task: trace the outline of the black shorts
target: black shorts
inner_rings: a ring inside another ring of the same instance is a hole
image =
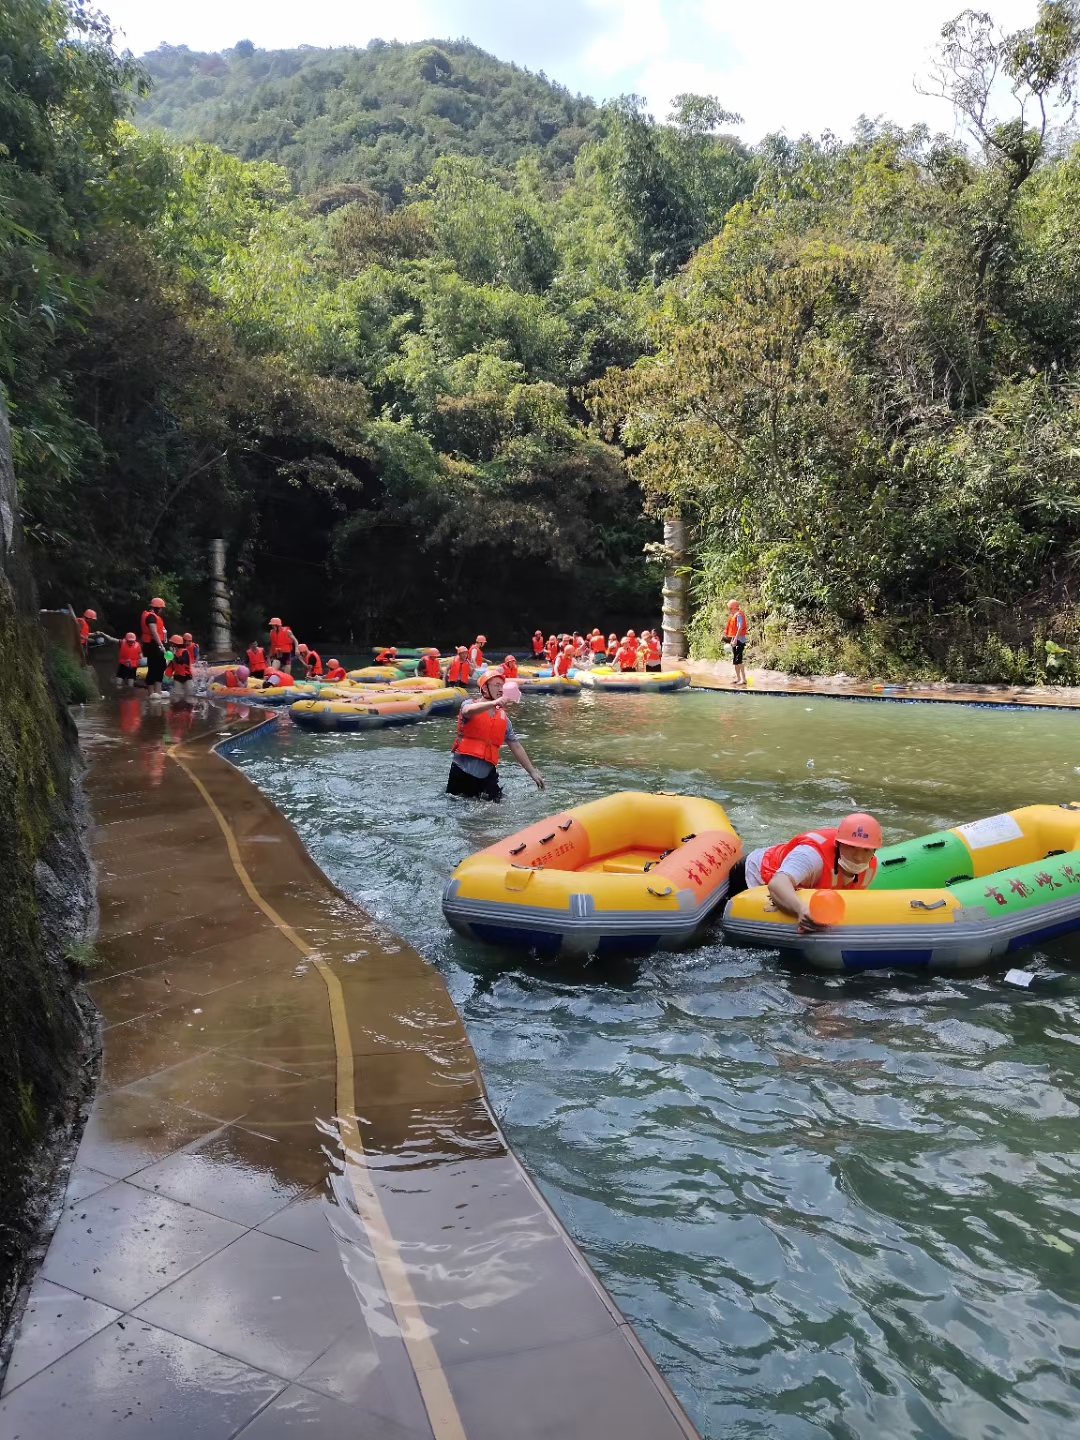
[[[116,678],[134,681],[136,678],[136,666],[125,664],[118,664],[116,674]]]
[[[662,669],[662,661],[649,661],[645,665],[646,672],[660,672]]]
[[[745,651],[746,643],[745,639],[732,641],[732,663],[737,666],[742,665]]]
[[[251,669],[249,672],[249,676],[258,680],[264,680],[266,673],[265,669],[262,668],[258,669]]]
[[[160,683],[163,679],[166,666],[165,656],[163,648],[153,642],[143,645],[147,668],[146,681],[147,685]]]
[[[452,761],[446,788],[446,794],[467,798],[479,798],[497,802],[503,798],[503,792],[500,786],[497,769],[493,768],[487,777],[480,779],[470,774]]]
[[[729,900],[742,893],[748,888],[746,877],[746,859],[742,858],[734,865],[729,873],[727,897]]]

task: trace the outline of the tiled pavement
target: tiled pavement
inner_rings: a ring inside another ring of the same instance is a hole
[[[100,969],[91,987],[106,1023],[103,1078],[70,1181],[62,1219],[32,1293],[0,1398],[0,1440],[98,1440],[118,1436],[219,1440],[319,1436],[321,1440],[539,1440],[678,1440],[695,1434],[637,1342],[506,1147],[485,1103],[473,1053],[438,973],[336,894],[271,805],[211,749],[220,712],[184,750],[186,771],[168,754],[175,718],[142,713],[136,730],[129,707],[124,733],[107,707],[87,727],[101,910]],[[372,1228],[373,1207],[385,1216],[396,1264],[416,1302],[415,1314],[389,1302],[386,1254]],[[282,929],[243,888],[208,796],[234,834],[239,859]],[[352,1144],[342,1150],[343,1075],[351,1092]],[[342,1002],[336,1031],[327,992],[336,987]],[[432,1405],[433,1373],[449,1399]]]

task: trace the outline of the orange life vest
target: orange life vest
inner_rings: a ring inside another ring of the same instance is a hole
[[[472,667],[467,659],[455,657],[448,669],[447,676],[447,683],[453,685],[467,685],[472,674]]]
[[[746,638],[747,628],[745,613],[741,609],[729,615],[724,632],[724,638],[731,640]]]
[[[562,652],[555,660],[553,669],[556,676],[564,677],[568,675],[569,671],[574,666],[574,658],[572,654],[568,655]]]
[[[500,709],[469,713],[468,717],[459,712],[456,738],[452,752],[481,759],[495,766],[499,759],[499,748],[505,739],[509,719]]]
[[[428,654],[421,657],[417,669],[419,675],[429,678],[440,678],[441,670],[438,656]]]
[[[289,626],[272,627],[270,634],[271,655],[291,656],[295,647],[295,638]]]
[[[545,652],[550,662],[553,663],[558,652],[558,645],[557,641],[548,641],[545,647]]]
[[[647,643],[647,657],[650,662],[659,661],[662,657],[662,648],[660,643],[655,637],[651,637]]]
[[[502,665],[503,673],[506,678],[516,678],[519,672],[517,663],[515,657],[506,657]]]
[[[172,676],[175,680],[186,681],[192,678],[192,671],[193,659],[191,649],[182,645],[174,650],[173,659],[169,668]]]
[[[606,652],[606,643],[602,636],[597,635],[592,637],[589,643],[592,653],[599,654]]]
[[[309,649],[306,658],[307,672],[309,676],[320,677],[323,675],[323,664],[320,655],[313,650]]]
[[[141,646],[138,641],[129,642],[125,640],[120,642],[118,654],[118,663],[127,666],[137,666],[141,655]]]
[[[468,654],[469,660],[473,667],[478,669],[485,664],[485,661],[482,649],[479,645],[474,643],[469,649]]]
[[[148,608],[142,612],[140,623],[141,628],[140,639],[143,645],[155,640],[159,645],[164,646],[165,640],[165,628],[163,620],[155,610]]]
[[[382,665],[393,664],[396,657],[392,656],[388,649],[383,649],[378,652],[375,657],[375,664]]]
[[[538,633],[533,637],[532,646],[534,656],[539,656],[545,653],[545,643],[543,637]]]
[[[872,857],[867,870],[858,876],[849,876],[838,867],[837,832],[835,827],[823,827],[815,831],[798,835],[791,840],[768,848],[762,857],[761,864],[762,883],[767,885],[779,870],[783,862],[797,846],[806,845],[815,850],[822,859],[822,873],[813,888],[826,889],[865,888],[875,876],[877,865],[876,857]]]
[[[339,681],[346,679],[346,673],[345,668],[339,665],[327,671],[324,678],[329,681]]]
[[[241,680],[236,669],[230,668],[224,671],[219,682],[228,689],[247,689],[246,681]]]
[[[615,661],[621,670],[626,671],[633,670],[636,664],[637,652],[636,646],[627,645],[618,649],[615,655]]]
[[[253,646],[246,651],[248,663],[248,667],[252,672],[259,671],[265,671],[266,665],[266,659],[262,647],[258,646]]]
[[[90,632],[90,626],[85,617],[78,617],[79,634],[80,642],[85,645],[89,638]]]

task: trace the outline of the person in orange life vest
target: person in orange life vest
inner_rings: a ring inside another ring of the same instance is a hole
[[[654,631],[643,632],[643,638],[645,645],[645,671],[659,672],[662,668],[662,646],[659,638]]]
[[[545,643],[542,631],[536,630],[532,638],[532,649],[534,658],[538,658],[544,655],[545,651]]]
[[[519,674],[518,663],[515,656],[511,654],[505,657],[501,667],[505,679],[517,679]]]
[[[478,669],[485,665],[485,658],[483,652],[483,647],[487,642],[487,638],[484,634],[479,634],[471,647],[469,648],[468,655],[469,660],[474,669]]]
[[[193,656],[189,647],[185,645],[182,635],[174,633],[169,642],[173,649],[173,658],[168,668],[168,672],[173,679],[172,698],[174,702],[190,699],[194,695]]]
[[[574,632],[572,639],[573,651],[576,662],[584,660],[588,652],[588,646],[583,636],[578,632]]]
[[[310,680],[323,677],[323,663],[318,652],[304,644],[297,644],[297,655],[305,671],[304,678]]]
[[[473,668],[469,661],[466,647],[461,645],[456,648],[455,657],[447,667],[445,678],[447,685],[462,687],[467,686],[472,675]]]
[[[634,671],[637,660],[637,645],[628,636],[623,638],[615,654],[613,661],[615,669],[623,672]]]
[[[77,620],[79,631],[79,639],[83,654],[84,663],[88,663],[89,642],[91,633],[90,622],[97,621],[97,612],[87,608]]]
[[[249,672],[252,677],[261,680],[265,678],[266,664],[265,652],[256,639],[247,647],[246,654]]]
[[[337,658],[330,658],[327,663],[324,679],[329,682],[337,682],[345,680],[347,677],[345,669],[340,663]]]
[[[241,666],[229,667],[220,675],[218,682],[226,688],[244,690],[248,688],[247,683],[250,673],[247,667]]]
[[[374,663],[377,665],[395,665],[396,663],[398,652],[396,647],[384,647],[376,652]]]
[[[271,668],[286,671],[291,675],[293,659],[296,651],[296,641],[291,628],[283,624],[279,617],[273,617],[270,622],[269,647]]]
[[[555,660],[553,668],[553,675],[557,677],[567,677],[574,666],[574,645],[567,643]]]
[[[606,650],[606,657],[609,663],[613,665],[620,643],[616,634],[613,632],[609,635]]]
[[[506,744],[515,758],[531,777],[539,789],[544,790],[544,781],[530,760],[503,708],[502,696],[504,677],[500,667],[492,667],[480,680],[480,699],[467,701],[461,707],[446,790],[449,795],[498,801],[504,796],[499,783],[497,768],[501,744]]]
[[[166,661],[164,652],[166,633],[163,617],[165,602],[161,597],[153,597],[148,608],[143,611],[140,620],[140,639],[146,660],[146,685],[151,698],[161,698]]]
[[[199,645],[194,642],[191,632],[184,632],[183,637],[183,644],[191,649],[193,663],[199,663],[201,656],[201,649]]]
[[[733,598],[728,601],[729,615],[724,634],[725,642],[730,644],[732,661],[734,668],[736,685],[747,685],[747,678],[744,663],[744,656],[747,637],[747,619],[738,599]]]
[[[116,680],[118,684],[129,689],[134,688],[142,648],[134,633],[129,631],[120,642],[118,652],[118,662],[116,674]]]
[[[545,645],[545,654],[549,664],[553,664],[559,652],[559,643],[555,635],[550,635]]]
[[[822,827],[799,835],[787,842],[753,851],[734,867],[729,878],[729,898],[747,888],[766,884],[773,903],[785,913],[795,916],[803,933],[822,928],[810,916],[808,900],[799,891],[819,889],[861,889],[869,885],[877,869],[876,852],[883,843],[881,827],[876,818],[862,811],[847,815],[836,827]]]
[[[594,628],[589,638],[590,663],[594,665],[602,663],[606,656],[606,643],[599,629]]]
[[[437,679],[441,678],[441,670],[439,652],[436,647],[430,647],[419,659],[416,672],[419,677]]]

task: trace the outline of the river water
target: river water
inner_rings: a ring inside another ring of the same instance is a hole
[[[821,977],[784,964],[775,953],[734,949],[713,936],[692,951],[603,964],[531,963],[460,939],[443,924],[439,891],[456,862],[472,851],[555,810],[619,789],[675,789],[720,800],[749,848],[861,807],[879,815],[888,842],[1031,802],[1080,799],[1080,715],[694,692],[667,696],[530,697],[514,719],[549,788],[542,796],[508,760],[501,808],[444,796],[452,720],[361,736],[309,736],[285,722],[238,761],[279,803],[331,879],[440,968],[465,1020],[505,1131],[706,1437],[1076,1437],[1080,1423],[1080,937],[1012,958],[1038,973],[1030,992],[1004,987],[999,970],[962,978],[890,974]]]

